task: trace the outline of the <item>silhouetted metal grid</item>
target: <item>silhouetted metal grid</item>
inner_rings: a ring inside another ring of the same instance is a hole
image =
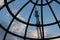
[[[59,29],[60,28],[60,24],[59,26],[60,20],[58,22],[58,20],[53,10],[50,5],[50,3],[54,1],[58,3],[59,5],[60,3],[60,2],[56,0],[51,0],[49,3],[48,0],[46,0],[46,2],[47,3],[43,4],[43,0],[41,0],[41,4],[37,4],[39,0],[36,0],[36,3],[35,3],[31,0],[30,0],[22,6],[18,12],[17,11],[16,15],[13,14],[8,5],[9,4],[14,1],[16,0],[13,0],[9,2],[6,1],[8,0],[4,0],[4,4],[5,3],[0,9],[0,10],[5,7],[7,8],[5,9],[7,9],[9,13],[13,18],[10,23],[7,29],[4,28],[3,25],[0,24],[0,26],[5,32],[5,34],[3,40],[5,40],[7,35],[7,33],[8,33],[17,37],[22,38],[25,40],[27,39],[34,40],[46,40],[53,39],[60,38],[60,36],[49,38],[44,38],[44,37],[41,39],[32,38],[26,37],[28,28],[28,25],[35,26],[42,26],[43,32],[44,30],[44,28],[43,30],[44,26],[48,26],[56,24],[58,24]],[[26,28],[24,36],[20,36],[9,31],[10,27],[12,24],[14,20],[14,19],[18,20],[18,21],[23,23],[27,25]],[[30,1],[33,5],[34,3],[34,5],[32,9],[29,17],[28,22],[25,22],[21,20],[16,17],[19,13],[20,11],[21,13],[21,11],[26,5],[30,3]],[[44,5],[48,5],[56,21],[56,22],[51,23],[47,24],[43,24],[43,6],[46,6]],[[37,6],[41,6],[41,20],[42,24],[38,25],[40,24],[35,24],[29,23],[33,12],[35,7]],[[43,33],[44,36],[44,31]]]

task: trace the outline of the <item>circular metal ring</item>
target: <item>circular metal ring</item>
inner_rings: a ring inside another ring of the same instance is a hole
[[[50,2],[43,4],[41,5],[43,6],[45,6],[49,3],[49,4],[53,2],[55,0],[51,0]],[[37,4],[31,0],[31,3],[38,5],[36,6],[42,6],[40,5],[42,4]]]

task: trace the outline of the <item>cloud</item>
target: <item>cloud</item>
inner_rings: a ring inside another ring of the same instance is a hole
[[[37,30],[35,29],[36,30],[32,30],[28,31],[27,36],[28,37],[34,38],[38,38]],[[44,32],[46,37],[47,33],[46,35],[47,31],[45,28]],[[41,38],[41,37],[40,36],[40,38]]]
[[[24,31],[26,25],[15,20],[12,24],[12,25],[11,29],[10,27],[11,31],[21,34],[20,33]],[[24,21],[26,20],[20,15],[22,14],[20,14],[16,17],[20,17],[18,18]]]
[[[12,25],[10,29],[10,31],[14,33],[19,35],[24,36],[24,32],[25,32],[26,25],[15,20]],[[27,37],[35,38],[38,38],[37,33],[37,31],[35,30],[30,30],[29,32],[28,30]],[[25,20],[21,15],[20,13],[17,17],[22,20],[25,21]],[[11,37],[11,39],[15,40],[19,40],[17,37]],[[45,30],[45,37],[46,35],[47,30],[45,28],[44,32]],[[23,39],[19,39],[21,40]],[[9,35],[8,34],[8,36],[9,36]],[[8,37],[8,39],[9,39],[9,38]]]
[[[14,22],[12,24],[10,29],[10,31],[16,34],[23,36],[24,34],[25,27],[26,25],[17,21],[15,19]],[[21,40],[16,37],[14,37],[9,34],[8,34],[6,40],[9,40],[10,39],[10,40]],[[21,16],[21,14],[19,14],[17,17],[22,20],[25,21],[25,19]],[[1,32],[1,30],[0,30],[0,40],[2,40],[3,39],[3,36],[1,36],[2,35],[4,34]],[[7,14],[7,16],[9,16],[10,17],[10,14]],[[6,24],[6,23],[4,25]],[[15,11],[16,12],[16,11]],[[10,22],[9,23],[10,23]],[[22,39],[21,39],[22,40]]]
[[[27,37],[36,38],[37,38],[37,31],[35,30],[30,30],[29,32],[28,30]]]
[[[22,20],[25,21],[24,17],[23,19],[21,15],[22,14],[18,14],[17,17]]]
[[[56,38],[58,39],[52,39],[55,40],[60,40],[60,38]]]
[[[24,32],[25,32],[26,25],[15,20],[14,21],[10,29],[10,31],[14,33],[19,35],[24,36]],[[37,31],[35,30],[30,30],[27,34],[27,36],[33,38],[37,38],[38,36],[37,35]],[[6,40],[10,40],[8,39],[13,40],[23,40],[21,39],[16,38],[18,37],[14,37],[9,34],[8,33],[7,38]],[[17,17],[22,20],[25,21],[25,20],[21,15],[20,13]],[[47,36],[50,34],[47,35],[47,31],[49,30],[45,29],[44,32],[45,30],[45,36],[49,37]],[[1,36],[0,37],[0,40],[2,39],[2,36]],[[60,38],[58,39],[53,39],[56,40],[60,40]],[[16,13],[17,10],[13,11]],[[1,35],[3,34],[1,32],[1,34],[0,35]],[[9,16],[9,14],[6,15]]]
[[[23,33],[24,30],[26,25],[22,23],[18,23],[14,22],[13,23],[10,29],[11,31],[16,33],[19,34]]]
[[[12,32],[19,35],[24,36],[24,32],[26,27],[26,25],[15,20],[13,21],[15,22],[13,22],[11,27],[10,30]],[[9,39],[12,40],[21,40],[23,39],[19,39],[16,37],[12,37],[14,36],[10,37],[9,34],[7,40]],[[20,13],[17,17],[20,17],[18,18],[24,21],[25,19],[22,17],[21,17]]]
[[[3,5],[4,1],[5,0],[0,0],[0,6]]]
[[[4,0],[0,0],[0,5],[1,7],[4,3]],[[12,0],[7,0],[7,2],[8,2]]]
[[[26,25],[15,20],[14,21],[10,29],[10,31],[14,33],[19,35],[24,36],[24,32],[25,32]],[[27,37],[35,38],[39,37],[37,35],[37,31],[35,30],[30,30],[29,32],[28,30]],[[7,39],[5,40],[24,40],[17,37],[11,36],[13,35],[8,34],[7,37]],[[25,20],[21,15],[20,13],[17,17],[22,20],[25,21]],[[45,36],[50,37],[48,35],[51,35],[49,34],[47,35],[47,31],[49,30],[45,29],[44,32],[45,30]],[[60,38],[56,39],[52,39],[55,40],[60,40]],[[2,39],[2,36],[1,36],[0,36],[0,40]],[[4,33],[2,33],[0,34],[1,35]]]

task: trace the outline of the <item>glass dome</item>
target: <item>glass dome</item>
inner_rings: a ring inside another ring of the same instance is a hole
[[[1,34],[0,39],[1,40],[60,40],[60,0],[1,0],[0,3],[0,36]]]

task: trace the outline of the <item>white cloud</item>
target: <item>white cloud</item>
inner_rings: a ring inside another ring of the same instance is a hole
[[[60,40],[60,38],[56,38],[58,39],[52,39],[55,40]]]
[[[28,30],[27,37],[36,38],[38,38],[37,34],[38,36],[37,31],[38,30],[30,30],[29,32]],[[46,32],[47,34],[47,30],[44,30],[45,36],[47,35]]]
[[[26,25],[21,23],[17,23],[16,20],[14,23],[13,21],[12,28],[11,26],[10,31],[12,31],[12,32],[22,36],[24,36],[24,30],[26,27],[25,28]],[[29,32],[28,30],[27,37],[35,38],[38,38],[37,33],[37,31],[35,30],[30,30]],[[20,17],[21,20],[24,20],[23,16],[22,18],[21,15],[16,16],[19,17]],[[11,37],[15,40],[20,40],[16,37]],[[45,28],[44,33],[45,31],[45,37],[47,34],[46,35],[47,30]]]
[[[18,14],[17,17],[22,20],[25,21],[24,17],[23,19],[21,15],[22,14]]]
[[[11,31],[16,34],[23,36],[24,35],[24,31],[26,27],[25,28],[26,25],[22,23],[14,21],[10,29],[10,31]],[[37,31],[35,30],[30,30],[27,35],[29,37],[33,38],[37,38],[38,36],[37,35]],[[6,40],[10,39],[11,40],[21,40],[23,39],[19,39],[16,37],[12,37],[8,35],[7,37],[9,38]],[[25,20],[21,15],[20,13],[17,17],[22,20],[25,21]],[[47,33],[48,30],[47,29],[43,30],[45,31],[45,36],[48,36]],[[60,40],[60,38],[58,39],[53,39],[56,40]],[[9,15],[10,14],[6,15],[9,16]],[[16,10],[15,11],[16,13]],[[1,38],[1,37],[0,36],[0,38]]]
[[[3,5],[4,1],[5,0],[0,0],[0,6]]]
[[[23,36],[25,28],[26,25],[15,20],[13,21],[15,22],[13,22],[11,27],[10,30],[12,32],[19,35]],[[7,35],[7,36],[6,40],[10,40],[8,39],[13,40],[21,40],[16,37],[12,37],[14,36]],[[20,14],[18,15],[19,19],[20,19],[24,21],[26,20],[22,17],[21,16]],[[2,35],[1,37],[0,35],[0,40],[3,39]],[[9,15],[9,14],[7,16],[11,17]],[[1,36],[2,34],[3,33],[0,34]]]
[[[22,30],[24,30],[26,25],[25,24],[13,22],[12,27],[11,26],[10,30],[19,34],[22,32],[24,31]]]
[[[27,37],[36,38],[37,38],[37,31],[35,30],[30,30],[29,32],[28,30]]]
[[[10,29],[11,32],[12,30],[12,32],[22,36],[24,36],[25,29],[26,27],[25,28],[26,25],[19,22],[14,21]],[[28,37],[34,38],[38,38],[37,33],[37,31],[35,30],[30,30],[27,34]],[[22,17],[21,17],[20,13],[17,17],[22,20],[24,21],[26,20]],[[20,40],[17,38],[11,37],[15,40]],[[43,30],[45,31],[45,37],[46,35],[47,30]]]
[[[10,29],[11,32],[15,33],[15,34],[21,35],[21,36],[24,36],[24,32],[26,27],[25,27],[26,25],[15,20],[12,24],[11,28]],[[20,39],[18,39],[17,37],[11,37],[11,39],[13,39],[13,40],[20,40]],[[17,17],[19,17],[22,20],[24,21],[24,18],[23,17],[22,18],[20,14]],[[9,37],[9,34],[8,37]],[[9,38],[7,40],[8,40]],[[21,39],[22,40],[22,39]]]
[[[16,34],[23,36],[24,36],[24,31],[26,27],[25,28],[26,25],[22,23],[15,21],[14,21],[10,29],[10,31],[11,31]],[[27,34],[27,36],[33,38],[37,38],[38,36],[37,35],[37,31],[35,30],[30,30]],[[19,39],[16,37],[14,37],[10,35],[8,35],[6,40],[10,40],[8,39],[13,40],[22,40],[24,39]],[[21,17],[20,13],[17,17],[18,17],[22,20],[24,21],[26,20],[22,17]],[[47,29],[43,30],[45,31],[45,36],[48,36],[47,33],[48,30]],[[60,40],[60,38],[58,39],[53,39],[56,40]],[[1,36],[0,38],[1,40]]]
[[[15,21],[14,21],[11,28],[11,31],[18,33],[18,34],[23,33],[26,25],[22,23]],[[20,15],[20,14],[16,17],[20,17],[18,18],[24,21],[26,20]]]

